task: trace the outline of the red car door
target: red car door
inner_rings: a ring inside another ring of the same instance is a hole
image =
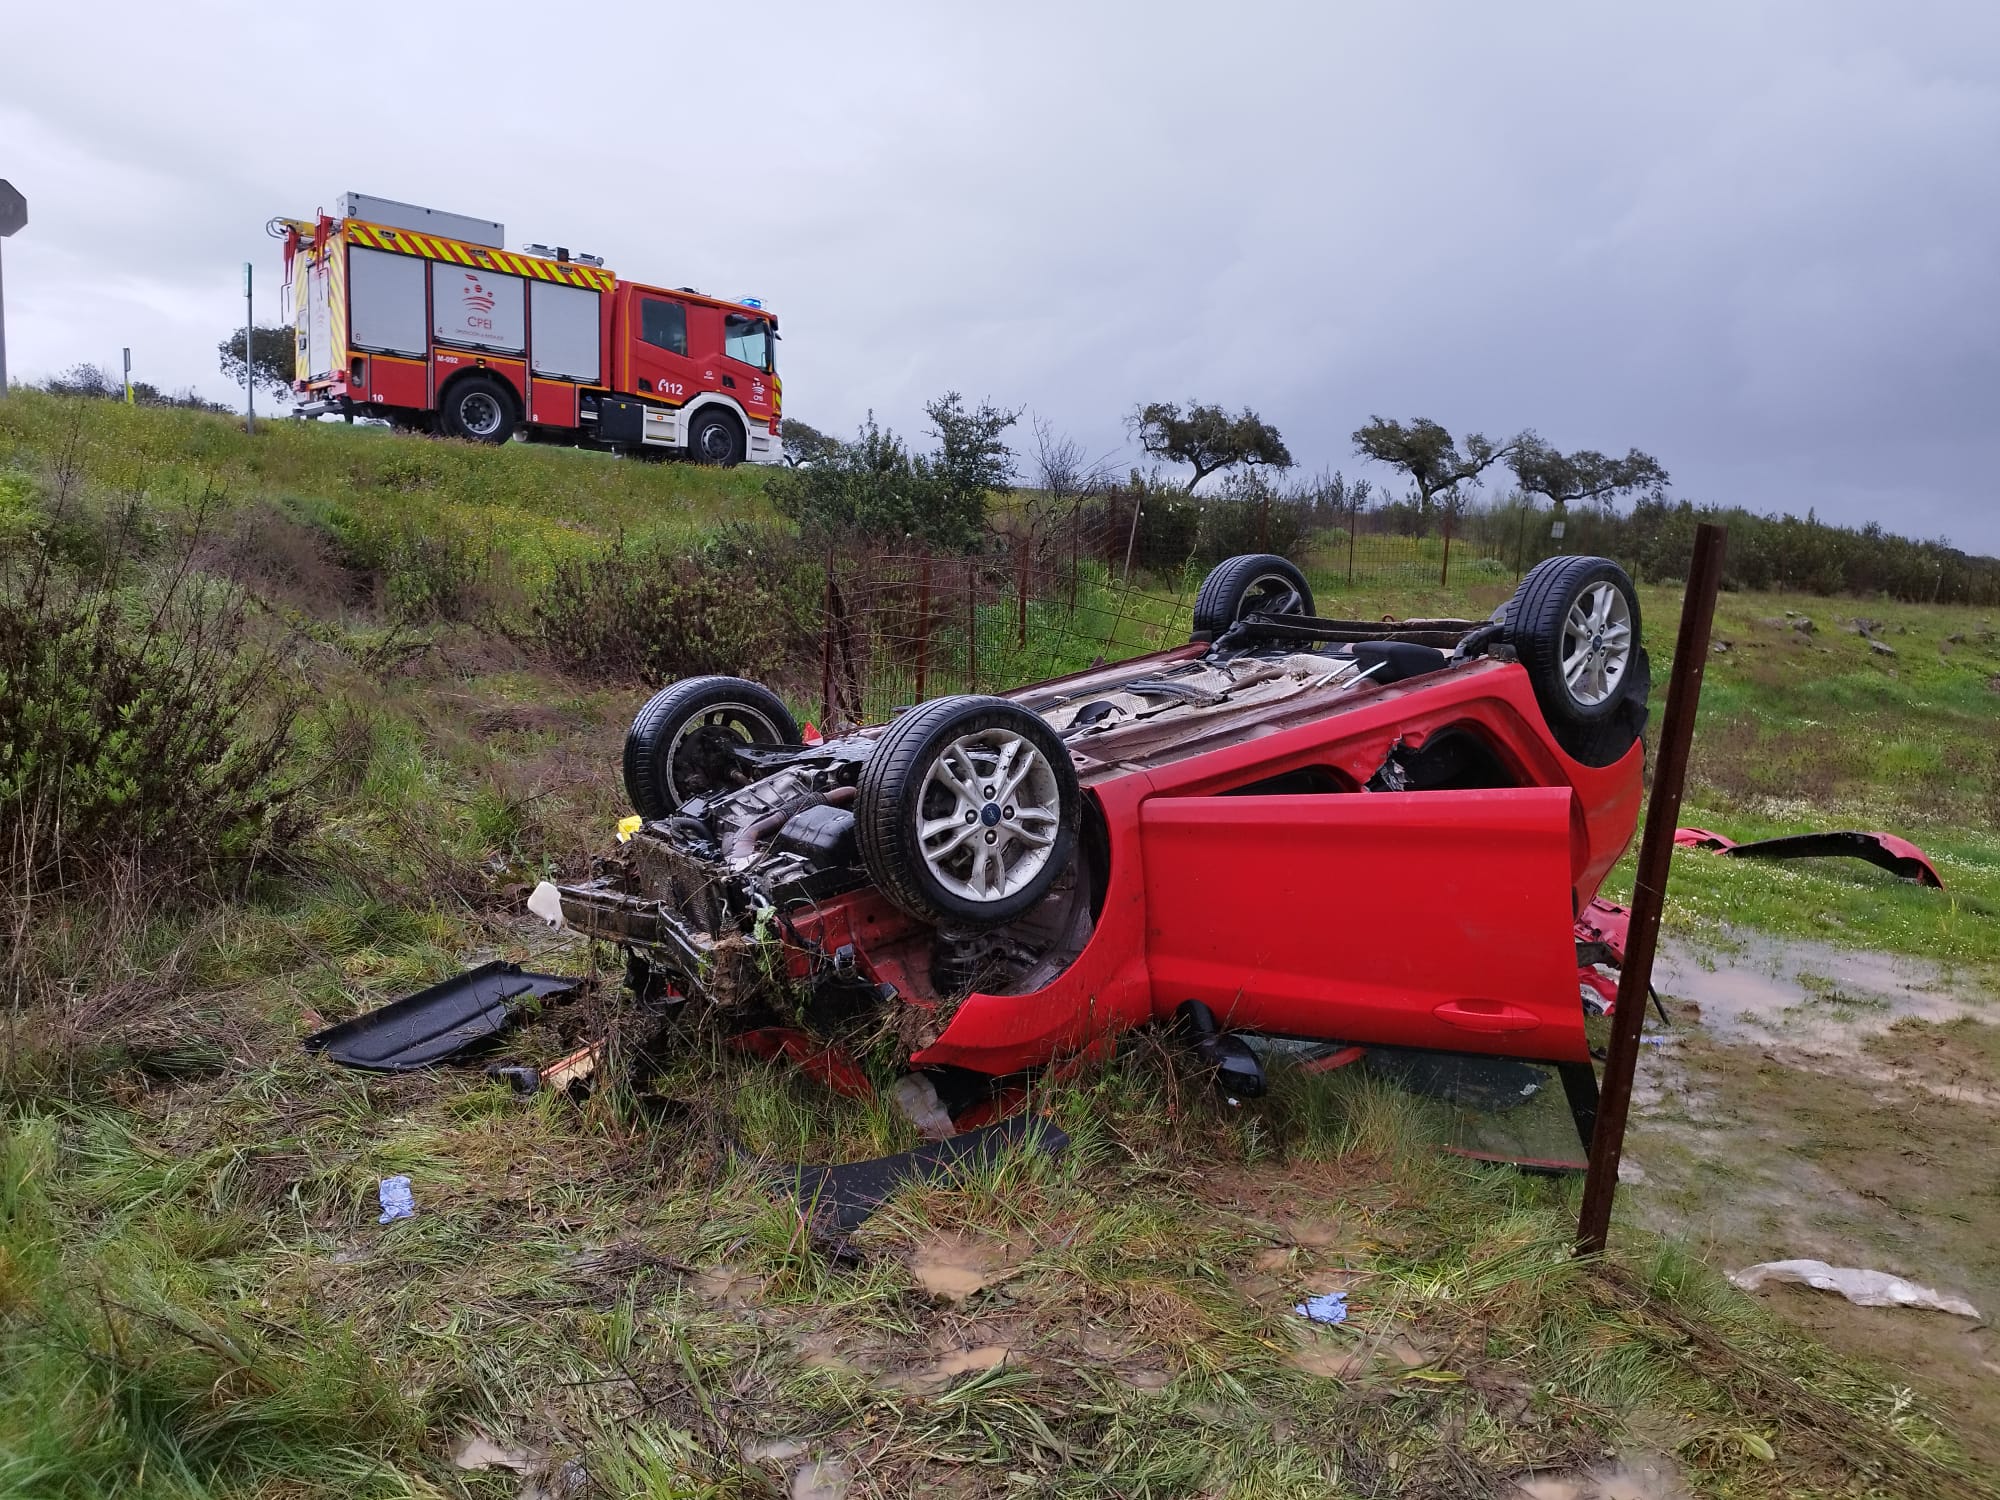
[[[772,414],[772,377],[774,341],[767,320],[753,315],[725,312],[722,321],[723,358],[720,367],[724,383],[754,421],[767,423]]]
[[[1156,1012],[1167,1015],[1185,999],[1201,999],[1229,1026],[1284,1035],[1571,1062],[1588,1058],[1577,991],[1570,900],[1572,873],[1571,790],[1536,788],[1395,793],[1149,798],[1139,810],[1146,893],[1147,960]]]
[[[668,296],[642,292],[636,293],[629,348],[629,368],[633,391],[673,406],[680,406],[703,387],[696,361],[690,358],[689,305]]]

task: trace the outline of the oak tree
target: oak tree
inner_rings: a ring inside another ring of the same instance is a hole
[[[1208,475],[1241,465],[1290,469],[1294,461],[1277,429],[1247,407],[1233,417],[1219,405],[1188,402],[1185,412],[1177,402],[1152,402],[1135,411],[1129,423],[1145,453],[1195,470],[1188,486],[1190,494]]]

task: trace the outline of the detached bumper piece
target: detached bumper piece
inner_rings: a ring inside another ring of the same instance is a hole
[[[578,979],[522,971],[518,965],[495,960],[394,1002],[308,1036],[302,1046],[345,1066],[375,1071],[410,1071],[444,1060],[505,1029],[521,1001],[567,994],[579,985]]]
[[[1675,843],[1682,847],[1704,849],[1732,857],[1780,860],[1833,857],[1855,857],[1902,878],[1933,888],[1943,888],[1943,880],[1923,850],[1905,839],[1882,832],[1842,831],[1785,836],[1743,843],[1706,829],[1687,827],[1676,830]]]
[[[798,1201],[814,1229],[844,1235],[858,1229],[904,1182],[933,1180],[959,1170],[988,1166],[1010,1147],[1025,1144],[1054,1156],[1070,1144],[1065,1132],[1039,1115],[1016,1115],[1006,1120],[891,1156],[843,1165],[800,1167],[791,1185]]]

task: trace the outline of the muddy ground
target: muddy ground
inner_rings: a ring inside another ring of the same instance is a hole
[[[1989,1318],[2000,1314],[2000,1030],[2000,1002],[1961,974],[1915,960],[1738,932],[1715,948],[1666,947],[1655,975],[1674,1025],[1649,1024],[1627,1150],[1627,1212],[1646,1227],[1687,1239],[1709,1262],[1733,1271],[1763,1261],[1803,1258],[1888,1271],[1970,1302]],[[1885,1370],[1940,1410],[1972,1455],[2000,1467],[2000,1338],[1989,1324],[1937,1312],[1856,1307],[1835,1294],[1776,1285],[1756,1294],[1840,1353]]]

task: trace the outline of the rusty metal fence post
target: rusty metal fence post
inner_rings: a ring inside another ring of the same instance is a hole
[[[1355,553],[1360,511],[1360,500],[1358,492],[1351,503],[1347,577],[1347,581],[1350,586],[1354,583],[1355,561]]]
[[[1705,670],[1727,532],[1722,526],[1704,522],[1697,528],[1635,878],[1630,922],[1597,1112],[1577,1236],[1578,1254],[1599,1254],[1605,1249],[1630,1103],[1640,1035],[1645,1013],[1701,686]]]
[[[1023,536],[1017,545],[1016,592],[1016,611],[1017,617],[1016,640],[1017,648],[1025,648],[1027,642],[1028,608],[1032,551],[1029,538]]]
[[[928,650],[930,631],[931,581],[931,558],[927,550],[921,554],[915,670],[915,701],[922,702],[928,698],[927,687]]]
[[[825,562],[825,582],[821,626],[821,720],[831,734],[834,721],[833,695],[835,608],[834,596],[835,590],[833,553],[829,548]]]
[[[975,559],[967,558],[966,563],[966,692],[978,693],[977,635],[978,621],[977,601],[978,567]]]

